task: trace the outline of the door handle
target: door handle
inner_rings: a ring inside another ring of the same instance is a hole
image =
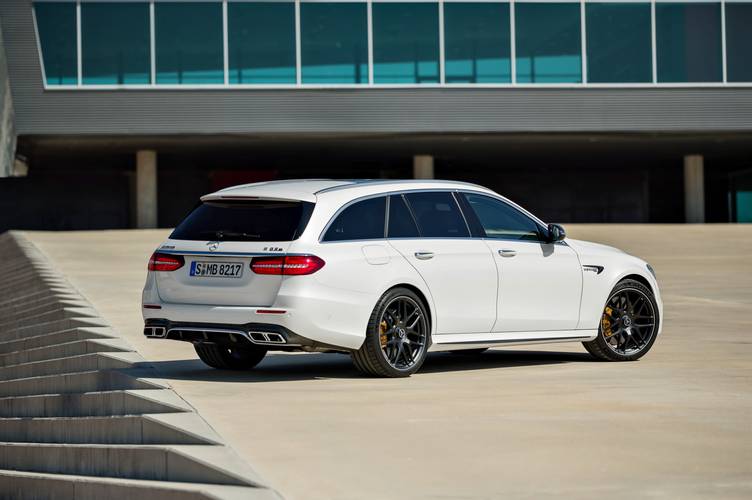
[[[517,254],[515,250],[507,249],[501,249],[499,250],[498,251],[499,255],[503,257],[513,257]]]
[[[420,260],[426,260],[430,259],[434,257],[434,253],[433,252],[425,251],[419,251],[414,253],[415,257]]]

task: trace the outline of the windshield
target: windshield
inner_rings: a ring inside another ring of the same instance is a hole
[[[294,240],[301,235],[307,224],[313,209],[314,203],[296,201],[250,200],[206,201],[197,206],[175,229],[170,236],[171,239],[186,240],[247,241],[273,242]]]

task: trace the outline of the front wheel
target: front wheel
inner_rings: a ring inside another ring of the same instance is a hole
[[[597,336],[594,340],[582,343],[587,351],[594,356],[600,359],[612,361],[631,361],[639,359],[649,351],[656,339],[660,319],[654,295],[650,289],[638,281],[632,280],[624,280],[617,284],[612,291],[605,305],[601,318]]]
[[[386,292],[380,299],[373,311],[368,323],[365,340],[360,349],[352,353],[354,364],[363,373],[384,377],[406,377],[416,372],[424,362],[428,348],[430,335],[427,309],[420,297],[411,290],[404,288],[395,288]]]
[[[199,357],[203,362],[211,367],[219,369],[240,370],[249,370],[256,366],[264,357],[268,351],[264,348],[256,346],[243,348],[229,347],[209,343],[205,344],[195,344],[194,347]]]

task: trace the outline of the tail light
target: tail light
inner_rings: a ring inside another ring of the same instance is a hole
[[[149,260],[148,269],[150,271],[174,271],[180,268],[184,265],[184,258],[180,255],[172,255],[158,252],[154,252]]]
[[[258,257],[254,257],[251,262],[251,268],[254,273],[266,275],[308,275],[314,273],[323,267],[325,263],[321,258],[311,255],[292,255],[290,256]]]

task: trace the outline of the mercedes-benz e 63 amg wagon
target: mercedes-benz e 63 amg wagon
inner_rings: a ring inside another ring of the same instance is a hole
[[[251,369],[271,350],[333,351],[350,353],[358,369],[369,374],[394,377],[410,375],[420,368],[429,351],[481,351],[490,347],[539,342],[580,341],[592,355],[607,360],[636,360],[650,349],[661,330],[662,304],[655,275],[648,263],[611,247],[567,238],[561,225],[546,224],[516,204],[486,188],[461,182],[409,180],[287,180],[236,186],[203,196],[200,203],[151,256],[143,297],[144,334],[148,337],[191,342],[204,363],[222,369]]]

